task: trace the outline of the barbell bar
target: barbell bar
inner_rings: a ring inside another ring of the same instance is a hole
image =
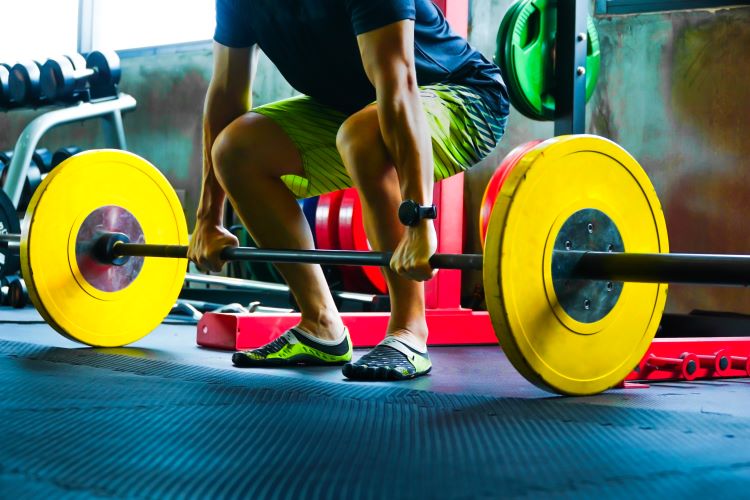
[[[573,271],[559,278],[574,280],[619,281],[626,282],[744,286],[750,286],[750,255],[738,255],[674,253],[669,254],[581,251],[558,251],[553,252],[553,257],[567,262]],[[251,247],[225,247],[220,254],[223,261],[239,261],[356,266],[371,266],[390,267],[392,252],[373,252],[359,251],[266,249]],[[113,264],[120,257],[178,258],[187,260],[188,246],[175,245],[137,244],[125,242],[121,238],[125,235],[114,233],[105,233],[100,236],[99,246],[110,249],[97,257],[102,264]],[[483,254],[435,254],[428,260],[432,269],[483,270]],[[22,239],[20,234],[0,234],[0,242],[17,243]]]
[[[597,393],[619,384],[642,358],[658,328],[666,300],[667,282],[749,285],[750,256],[669,254],[665,222],[658,198],[644,171],[628,153],[611,141],[596,136],[565,136],[548,140],[527,151],[504,180],[489,220],[484,255],[437,254],[429,260],[434,269],[482,269],[487,306],[495,333],[510,362],[531,382],[555,393],[582,395]],[[3,241],[18,242],[22,269],[32,301],[49,324],[65,336],[90,345],[115,346],[134,342],[158,326],[172,307],[185,279],[188,236],[183,210],[173,188],[154,166],[133,154],[120,151],[90,151],[68,159],[48,175],[31,200],[20,235],[5,236]],[[389,266],[390,253],[345,251],[300,251],[229,247],[221,253],[222,259],[350,265]]]

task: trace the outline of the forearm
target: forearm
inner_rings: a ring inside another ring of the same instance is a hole
[[[397,170],[401,188],[402,200],[411,199],[422,205],[432,204],[433,184],[433,165],[431,139],[426,117],[423,110],[416,80],[408,76],[395,82],[387,82],[378,86],[378,103],[379,119],[384,141]]]
[[[209,88],[204,106],[203,125],[203,177],[201,195],[197,212],[197,220],[217,224],[222,222],[225,194],[216,176],[211,153],[216,138],[233,120],[247,112],[250,108],[249,98],[245,99],[230,99],[220,90]]]
[[[258,58],[258,46],[242,49],[234,49],[214,43],[214,68],[212,78],[207,90],[203,115],[203,181],[197,216],[198,220],[217,225],[221,224],[225,198],[225,193],[216,176],[211,153],[216,139],[230,123],[250,110],[252,89]]]

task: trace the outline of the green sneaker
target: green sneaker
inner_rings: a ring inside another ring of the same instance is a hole
[[[419,351],[393,336],[387,336],[383,341],[354,363],[348,363],[343,366],[342,371],[347,378],[358,380],[403,380],[425,375],[431,371],[432,366],[428,353]]]
[[[234,353],[232,360],[234,365],[240,367],[272,367],[302,365],[312,366],[341,365],[351,360],[353,351],[348,329],[344,329],[343,340],[334,342],[330,342],[315,338],[309,333],[295,326],[270,343],[256,349]]]

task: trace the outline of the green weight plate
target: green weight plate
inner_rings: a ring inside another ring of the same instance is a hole
[[[598,80],[600,71],[601,59],[600,44],[597,30],[592,17],[589,17],[587,23],[587,49],[586,68],[587,72],[586,87],[586,96],[587,102],[591,97],[596,87]]]
[[[505,47],[508,78],[515,90],[519,102],[518,109],[530,119],[543,120],[551,118],[545,113],[547,109],[539,102],[547,95],[548,85],[554,78],[554,69],[552,51],[554,44],[554,32],[556,9],[546,0],[522,0],[517,7],[509,29]]]
[[[530,118],[540,120],[553,120],[555,116],[555,87],[554,62],[556,27],[556,5],[550,0],[524,0],[515,7],[513,17],[510,21],[504,44],[505,62],[503,73],[518,102],[514,104],[518,110]],[[598,33],[590,16],[587,21],[586,100],[590,99],[597,84],[600,66],[600,51]]]
[[[543,119],[534,115],[533,110],[527,103],[523,96],[522,90],[518,88],[518,80],[512,76],[508,70],[510,69],[509,57],[511,45],[510,28],[514,24],[519,8],[523,6],[524,2],[520,1],[511,6],[506,12],[504,16],[498,31],[495,61],[500,68],[507,88],[512,105],[523,115],[536,120]]]

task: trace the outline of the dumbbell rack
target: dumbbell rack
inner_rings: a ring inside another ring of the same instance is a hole
[[[109,126],[106,129],[110,142],[120,149],[127,150],[124,128],[122,118],[122,112],[134,109],[137,101],[130,95],[121,93],[116,98],[98,101],[83,102],[73,106],[51,110],[33,119],[24,129],[19,136],[14,149],[14,153],[8,168],[8,175],[3,189],[12,201],[14,206],[18,207],[22,194],[23,186],[33,154],[43,135],[53,128],[67,123],[78,122],[101,116]]]

